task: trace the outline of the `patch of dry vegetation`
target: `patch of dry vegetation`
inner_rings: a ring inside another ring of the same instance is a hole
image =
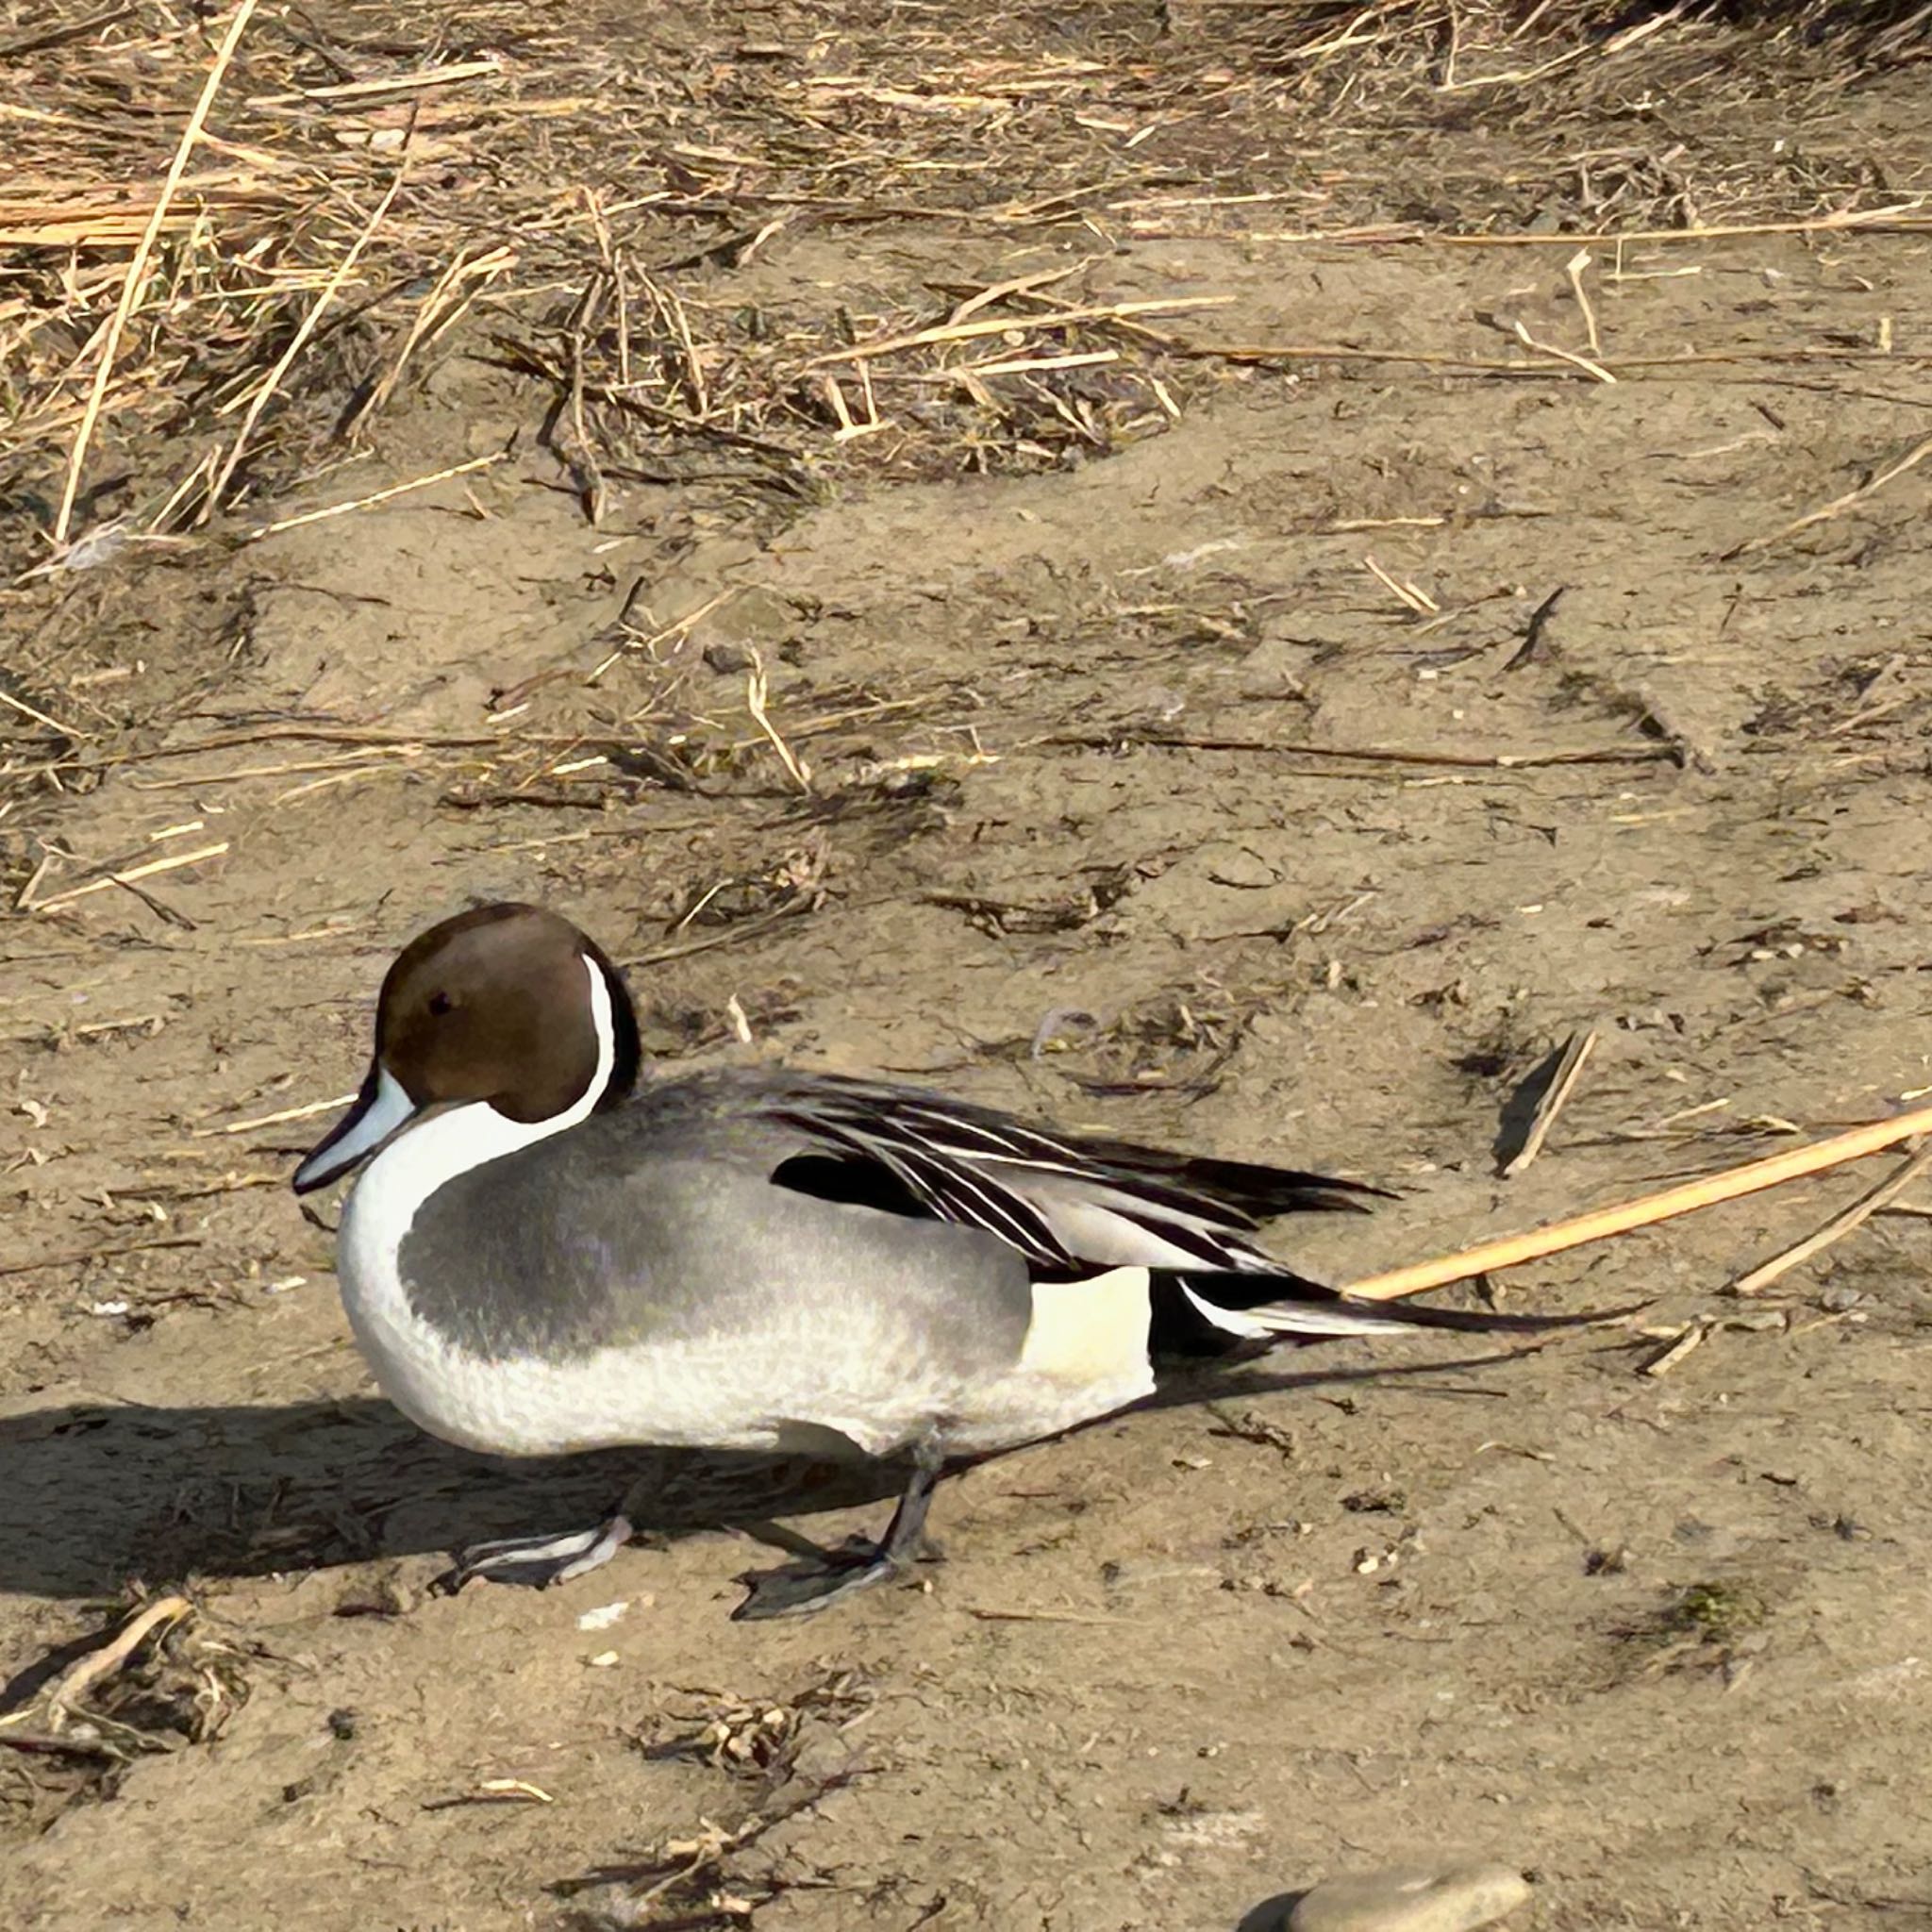
[[[1620,370],[1518,333],[1483,359],[1383,345],[1229,342],[1216,335],[1213,295],[1119,300],[1110,261],[1139,241],[1233,234],[1262,249],[1313,240],[1533,246],[1591,236],[1701,236],[1768,225],[1834,230],[1932,227],[1923,142],[1847,149],[1830,110],[1932,49],[1932,8],[1895,4],[1639,11],[1589,0],[1505,8],[1412,0],[1357,6],[1165,0],[1159,5],[883,15],[856,0],[740,14],[721,5],[652,24],[519,4],[425,13],[373,0],[326,13],[249,0],[212,16],[141,0],[72,20],[21,0],[0,8],[0,105],[12,159],[0,211],[0,616],[24,641],[0,675],[0,815],[76,775],[104,747],[58,700],[52,663],[82,617],[65,607],[82,574],[131,558],[244,543],[493,461],[469,451],[378,490],[358,468],[416,385],[453,354],[497,363],[546,402],[542,434],[592,521],[626,484],[675,485],[714,520],[774,528],[852,475],[913,477],[1073,466],[1161,431],[1240,362],[1408,361],[1467,375],[1592,381]],[[887,288],[839,275],[841,232],[891,230],[906,275]],[[1029,237],[1053,245],[1053,265],[1013,277],[974,271]],[[1468,175],[1441,165],[1447,132]]]

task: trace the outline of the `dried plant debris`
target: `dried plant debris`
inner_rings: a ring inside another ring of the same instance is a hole
[[[776,691],[762,674],[704,708],[666,702],[662,688],[647,688],[634,703],[614,675],[589,706],[585,682],[566,675],[490,716],[488,729],[440,744],[421,738],[371,748],[452,774],[440,801],[451,809],[472,811],[492,807],[605,812],[633,806],[652,791],[708,800],[739,797],[783,801],[798,818],[839,818],[855,808],[923,802],[943,789],[948,769],[984,760],[970,752],[906,755],[881,762],[874,754],[879,726],[911,724],[930,733],[953,714],[975,708],[968,696],[942,688],[893,694],[869,687],[792,678]],[[542,728],[535,728],[528,712],[542,704]]]
[[[248,1696],[245,1648],[212,1630],[195,1606],[181,1595],[164,1595],[133,1609],[105,1640],[70,1649],[18,1676],[10,1688],[11,1707],[0,1715],[0,1752],[13,1754],[36,1797],[58,1802],[86,1791],[108,1796],[126,1766],[140,1757],[202,1743],[219,1735]]]
[[[1016,933],[1041,934],[1074,932],[1089,926],[1124,899],[1137,880],[1138,869],[1130,865],[1087,867],[1070,891],[1052,897],[1021,901],[971,891],[931,890],[921,894],[925,903],[962,913],[975,928],[994,936]]]
[[[671,1715],[664,1735],[640,1741],[647,1756],[698,1761],[739,1776],[758,1779],[769,1785],[782,1782],[795,1772],[803,1744],[828,1726],[842,1735],[866,1720],[874,1707],[876,1695],[870,1684],[854,1671],[840,1671],[810,1680],[782,1697],[745,1698],[706,1691],[696,1692],[707,1701],[695,1711]]]
[[[723,1932],[746,1925],[762,1907],[791,1890],[830,1889],[837,1881],[780,1853],[764,1853],[760,1843],[826,1794],[824,1788],[807,1795],[790,1794],[768,1812],[754,1812],[731,1828],[703,1818],[688,1835],[668,1837],[635,1858],[601,1865],[579,1876],[556,1881],[549,1890],[574,1905],[563,1924],[573,1932]]]
[[[868,1773],[855,1735],[873,1714],[874,1692],[866,1681],[848,1670],[810,1680],[784,1696],[746,1698],[703,1690],[700,1709],[672,1718],[661,1736],[639,1740],[652,1757],[702,1765],[727,1774],[734,1787],[721,1811],[737,1814],[729,1824],[707,1812],[691,1830],[668,1836],[632,1857],[611,1861],[550,1888],[575,1905],[571,1924],[588,1932],[618,1927],[689,1928],[743,1925],[759,1907],[791,1890],[825,1888],[835,1881],[798,1856],[791,1832],[779,1832]]]
[[[1921,143],[1876,129],[1855,153],[1806,139],[1850,86],[1925,57],[1932,16],[1899,0],[1771,6],[1740,23],[1674,7],[1287,3],[1215,9],[1212,34],[1123,5],[1085,8],[1072,42],[1062,10],[1035,7],[879,22],[870,0],[780,5],[750,43],[736,14],[710,0],[651,19],[548,12],[486,0],[453,21],[356,0],[321,20],[240,0],[204,17],[143,0],[66,20],[22,0],[0,8],[0,102],[13,144],[0,208],[0,593],[17,645],[0,680],[0,808],[95,785],[185,693],[79,696],[67,654],[92,645],[88,588],[144,559],[164,565],[437,487],[455,494],[507,458],[505,447],[433,451],[389,482],[362,471],[429,378],[449,368],[527,424],[590,522],[645,491],[664,530],[774,529],[854,477],[930,477],[1078,465],[1151,436],[1255,365],[1597,380],[1619,366],[1505,333],[1497,351],[1231,341],[1215,288],[1161,278],[1135,243],[1227,235],[1261,250],[1319,239],[1536,243],[1569,234],[1698,238],[1765,225],[1828,233],[1932,227],[1932,182]],[[858,772],[813,724],[747,659],[737,694],[697,683],[694,626],[715,608],[653,620],[636,587],[582,663],[534,681],[595,695],[621,663],[638,675],[643,701],[533,732],[530,688],[501,693],[490,734],[426,744],[330,720],[284,760],[328,786],[399,768],[434,773],[451,808],[610,810],[649,791],[766,790],[817,814],[945,786],[944,776]],[[1187,558],[1099,630],[1064,641],[1152,658],[1253,640],[1257,609],[1238,581],[1205,590]],[[229,592],[211,648],[248,649],[247,590]],[[1696,102],[1654,151],[1633,102]],[[137,880],[47,880],[144,897],[165,921],[166,893]],[[0,855],[13,892],[33,887],[42,856]]]
[[[68,24],[7,10],[0,72],[18,101],[0,227],[8,292],[0,300],[0,539],[9,569],[92,567],[202,529],[279,527],[262,509],[315,471],[328,442],[352,452],[454,351],[498,360],[548,394],[544,437],[593,522],[626,484],[673,485],[786,516],[846,472],[920,475],[1063,466],[1159,432],[1213,374],[1191,338],[1219,299],[1211,290],[1139,294],[1116,276],[1116,242],[1162,236],[1686,231],[1768,218],[1838,228],[1932,223],[1910,155],[1841,155],[1804,142],[1807,116],[1863,73],[1924,58],[1929,16],[1901,0],[1770,6],[1736,26],[1704,10],[1607,5],[1268,4],[1214,11],[1215,31],[1154,33],[1144,8],[1090,8],[1072,48],[1058,11],[1030,7],[895,25],[883,39],[867,5],[782,7],[756,49],[722,8],[612,26],[494,1],[404,32],[391,8],[347,5],[321,20],[244,3],[208,20],[137,0]],[[1714,115],[1663,151],[1596,126],[1636,97],[1774,100],[1790,137],[1772,158],[1740,116]],[[873,289],[769,260],[783,248],[856,225],[904,234],[909,280]],[[1423,143],[1476,108],[1543,160],[1458,179],[1424,158]],[[1190,165],[1162,164],[1134,138],[1157,127]],[[1324,115],[1324,166],[1291,134]],[[1036,268],[1013,273],[1013,243],[1050,239]]]
[[[822,836],[752,873],[693,881],[683,891],[684,903],[667,928],[667,937],[696,928],[730,926],[747,919],[768,917],[804,901],[814,901],[831,868],[831,854]]]
[[[1575,1090],[1598,1038],[1595,1028],[1574,1034],[1550,1055],[1516,1088],[1504,1106],[1494,1150],[1497,1174],[1507,1179],[1526,1169],[1540,1154],[1554,1124]]]
[[[1223,1071],[1241,1049],[1249,1023],[1261,1011],[1281,1012],[1291,1001],[1286,989],[1271,985],[1234,991],[1208,977],[1198,977],[1122,1007],[1094,1008],[1068,1004],[1047,1008],[1030,1037],[984,1043],[991,1056],[1029,1063],[1042,1062],[1080,1092],[1095,1097],[1167,1093],[1192,1101],[1217,1090]]]

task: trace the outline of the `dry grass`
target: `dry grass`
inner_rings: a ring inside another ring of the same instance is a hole
[[[749,471],[790,491],[841,464],[979,467],[1054,460],[1159,427],[1173,413],[1155,339],[1083,288],[1114,237],[1210,229],[1349,233],[1403,203],[1403,151],[1446,122],[1536,123],[1551,161],[1464,183],[1437,179],[1403,227],[1671,228],[1767,216],[1825,217],[1901,200],[1877,158],[1803,150],[1807,108],[1879,65],[1922,58],[1932,30],[1925,8],[1790,8],[1753,32],[1749,69],[1737,62],[1738,33],[1678,8],[1641,16],[1574,0],[1520,13],[1413,0],[1358,7],[1176,1],[1164,32],[1139,8],[1087,8],[1074,43],[1048,15],[947,21],[880,42],[862,7],[787,9],[766,43],[724,28],[684,62],[549,8],[470,7],[452,24],[399,5],[333,9],[325,27],[298,9],[267,8],[249,19],[166,202],[168,168],[215,62],[218,23],[140,3],[63,26],[39,7],[0,10],[0,101],[14,167],[0,202],[6,391],[0,485],[44,532],[138,242],[153,226],[71,523],[83,541],[111,517],[133,535],[176,531],[293,481],[322,442],[366,436],[482,297],[495,313],[499,353],[555,390],[589,502],[611,467],[656,463],[690,478]],[[765,304],[708,299],[720,267],[745,267],[780,234],[858,224],[928,229],[945,240],[1085,225],[1093,261],[991,291],[966,278],[897,304],[805,283]],[[1770,171],[1755,139],[1731,155],[1677,142],[1560,152],[1596,108],[1717,92],[1776,97],[1793,140]],[[174,465],[125,470],[142,432],[165,438]]]
[[[251,541],[291,526],[284,501],[378,442],[426,374],[454,354],[493,362],[549,400],[543,433],[593,522],[626,483],[671,484],[724,520],[779,524],[853,474],[921,476],[1072,466],[1162,430],[1238,361],[1403,358],[1471,375],[1610,381],[1632,367],[1507,339],[1491,360],[1318,344],[1219,344],[1211,299],[1116,300],[1113,252],[1140,239],[1235,234],[1262,249],[1304,241],[1541,242],[1591,234],[1701,235],[1753,225],[1922,229],[1932,225],[1924,155],[1845,150],[1829,116],[1846,91],[1932,50],[1932,7],[1795,5],[1732,22],[1680,7],[1636,16],[1603,0],[1504,8],[1414,0],[1360,6],[1233,0],[986,11],[795,3],[746,21],[724,8],[658,23],[502,1],[447,14],[391,0],[327,9],[256,4],[208,16],[145,0],[64,20],[43,0],[0,0],[0,105],[11,166],[0,194],[0,609],[31,639],[80,571],[196,543]],[[0,679],[0,791],[53,781],[83,734],[50,703],[27,649]],[[895,281],[870,285],[841,238],[891,233]],[[974,273],[1032,238],[1048,266],[1028,275]],[[1443,131],[1461,130],[1468,178],[1442,174]],[[381,498],[332,482],[330,509]]]
[[[176,1751],[216,1739],[248,1697],[247,1650],[208,1625],[189,1598],[167,1594],[131,1610],[117,1631],[97,1644],[87,1639],[47,1662],[15,1682],[10,1707],[0,1714],[0,1756],[20,1774],[10,1794],[33,1817],[47,1821],[76,1795],[111,1796],[127,1766],[143,1754]]]

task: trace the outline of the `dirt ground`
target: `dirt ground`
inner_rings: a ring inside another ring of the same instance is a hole
[[[219,845],[208,859],[9,919],[0,1340],[0,1667],[26,1707],[133,1603],[178,1587],[199,1614],[96,1701],[95,1751],[0,1750],[0,1912],[34,1927],[708,1927],[1257,1932],[1321,1874],[1447,1849],[1519,1861],[1537,1880],[1524,1932],[1932,1925],[1929,1189],[1744,1305],[1721,1290],[1876,1178],[1863,1168],[1499,1278],[1504,1307],[1571,1311],[1651,1300],[1637,1325],[1712,1324],[1666,1375],[1640,1373],[1665,1341],[1624,1324],[1519,1350],[1424,1341],[1324,1346],[975,1471],[942,1492],[924,1575],[792,1627],[727,1621],[768,1514],[823,1541],[876,1522],[891,1485],[829,1487],[822,1472],[670,1460],[654,1542],[558,1591],[426,1590],[456,1543],[594,1517],[624,1471],[498,1466],[425,1441],[375,1395],[286,1174],[359,1073],[384,960],[412,930],[475,899],[541,898],[577,918],[626,964],[658,1057],[754,1053],[920,1078],[1077,1126],[1373,1177],[1403,1192],[1374,1218],[1277,1227],[1279,1251],[1335,1277],[1369,1273],[1875,1116],[1932,1088],[1924,904],[1932,865],[1932,465],[1790,534],[1932,432],[1932,233],[1807,231],[1595,246],[1586,286],[1613,383],[1519,348],[1527,375],[1341,357],[1188,364],[1172,425],[1030,473],[849,481],[782,519],[621,478],[594,528],[540,427],[543,395],[456,340],[352,475],[357,494],[506,447],[492,467],[241,549],[163,547],[17,598],[16,636],[60,640],[24,698],[83,733],[145,722],[128,758],[30,792],[0,828],[30,904],[158,852]],[[1058,292],[1097,304],[1214,295],[1213,339],[1503,358],[1507,325],[1589,357],[1565,246],[1263,241],[1278,220],[1102,245],[1087,223],[934,241],[889,227],[805,229],[708,276],[715,299],[1074,270]],[[1600,1044],[1541,1159],[1503,1181],[1492,1150],[1508,1094],[1551,1046],[1590,1026]],[[1923,142],[1924,69],[1840,98],[1840,144]],[[1464,128],[1409,152],[1441,193],[1509,138]],[[747,705],[761,666],[773,729],[809,772],[790,777]]]

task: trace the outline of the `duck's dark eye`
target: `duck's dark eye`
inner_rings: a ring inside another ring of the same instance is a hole
[[[447,992],[439,991],[431,994],[427,1004],[429,1012],[434,1016],[440,1017],[448,1014],[453,1008],[455,1003]]]

